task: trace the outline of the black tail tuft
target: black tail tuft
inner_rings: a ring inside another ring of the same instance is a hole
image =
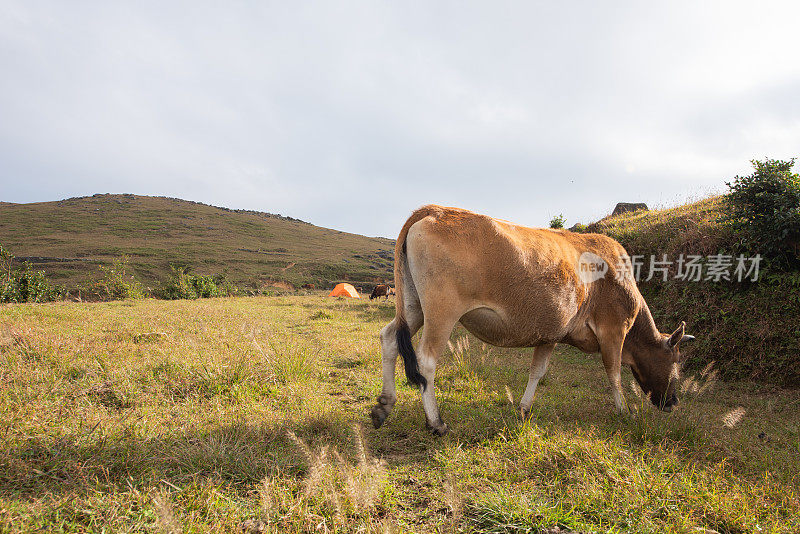
[[[425,389],[427,385],[427,381],[419,372],[417,356],[414,350],[412,343],[410,331],[406,323],[402,322],[397,331],[397,343],[399,352],[403,359],[406,375],[409,382],[414,385],[421,385]]]

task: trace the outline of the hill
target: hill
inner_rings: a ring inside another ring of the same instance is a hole
[[[739,248],[736,237],[728,227],[720,222],[725,205],[723,198],[717,196],[669,209],[633,212],[605,218],[588,226],[588,231],[606,234],[618,240],[631,256],[639,255],[645,258],[643,273],[638,285],[649,305],[658,325],[663,329],[672,329],[682,320],[687,322],[687,331],[698,338],[688,350],[690,367],[701,368],[713,361],[725,379],[755,379],[785,386],[798,387],[800,380],[800,273],[775,271],[762,264],[757,281],[731,279],[688,281],[675,278],[679,256],[697,255],[703,257],[707,268],[708,256],[719,254],[735,256],[734,252]],[[651,255],[660,260],[665,253],[672,263],[667,280],[663,281],[658,275],[647,282],[647,267]]]
[[[0,242],[17,256],[17,261],[29,261],[47,272],[55,282],[69,289],[88,282],[97,277],[99,264],[108,264],[121,255],[127,255],[136,274],[148,285],[154,285],[170,277],[172,264],[187,265],[200,274],[221,274],[234,283],[247,288],[257,288],[278,281],[299,285],[310,283],[324,286],[340,280],[368,284],[392,279],[394,240],[368,237],[320,227],[289,217],[259,212],[227,209],[179,199],[121,194],[98,194],[93,196],[30,204],[0,203]]]

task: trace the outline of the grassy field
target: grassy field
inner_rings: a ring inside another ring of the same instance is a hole
[[[394,243],[391,239],[368,237],[320,227],[286,217],[249,211],[235,211],[177,199],[131,195],[95,195],[58,201],[26,204],[0,203],[0,243],[17,256],[31,258],[37,268],[43,269],[59,284],[70,290],[82,285],[87,286],[98,277],[98,264],[109,264],[122,255],[129,255],[131,267],[145,284],[154,287],[171,276],[170,264],[190,265],[198,274],[223,274],[231,281],[246,288],[259,288],[273,281],[286,281],[297,286],[310,282],[323,286],[338,281],[368,284],[392,279]]]
[[[712,373],[683,382],[682,402],[672,414],[657,413],[630,388],[627,400],[637,408],[632,415],[615,416],[600,358],[559,346],[548,374],[540,385],[531,418],[523,422],[512,404],[525,388],[529,351],[489,348],[457,329],[453,335],[453,350],[442,358],[437,383],[443,416],[452,430],[444,439],[427,434],[418,391],[402,385],[396,409],[379,431],[370,427],[368,412],[380,390],[380,351],[376,333],[393,315],[392,303],[327,299],[314,295],[167,302],[151,300],[87,304],[6,305],[0,308],[0,532],[552,532],[568,530],[599,532],[800,532],[800,393],[746,383],[716,383]]]

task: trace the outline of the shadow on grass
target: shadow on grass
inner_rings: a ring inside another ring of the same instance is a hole
[[[250,489],[266,476],[280,473],[301,475],[305,468],[302,453],[288,436],[290,430],[311,445],[334,444],[342,451],[347,451],[352,440],[352,421],[337,414],[327,414],[298,423],[288,421],[272,426],[256,426],[245,423],[228,424],[206,431],[191,431],[168,433],[150,438],[144,438],[125,431],[105,435],[100,425],[81,435],[68,436],[51,443],[31,437],[18,446],[7,449],[0,454],[0,497],[35,498],[71,493],[110,491],[129,486],[147,487],[159,479],[178,486],[189,481],[211,479],[228,484],[243,492]]]
[[[528,433],[531,425],[536,425],[546,440],[550,434],[577,431],[602,443],[616,437],[625,450],[641,451],[641,439],[629,431],[630,423],[603,414],[606,424],[588,421],[576,412],[536,414],[525,423],[513,407],[499,399],[488,403],[485,399],[447,403],[445,415],[453,431],[446,438],[434,438],[424,428],[424,418],[419,401],[409,402],[406,394],[405,402],[399,406],[380,430],[369,428],[366,410],[345,412],[335,411],[301,421],[286,421],[267,426],[238,423],[224,425],[204,431],[194,430],[170,432],[147,438],[123,431],[105,436],[101,427],[51,443],[30,439],[0,454],[0,497],[14,499],[58,499],[124,491],[135,489],[145,493],[163,484],[176,488],[203,486],[206,482],[227,487],[227,491],[245,498],[267,477],[286,478],[305,478],[308,474],[308,462],[289,435],[291,430],[314,450],[329,446],[352,458],[357,455],[352,439],[352,426],[357,425],[364,427],[368,450],[404,473],[440,472],[442,468],[440,454],[454,446],[462,450],[492,448],[492,444],[513,441]],[[679,460],[683,465],[702,464],[690,450]]]
[[[88,431],[59,439],[33,438],[18,441],[0,454],[0,497],[39,498],[50,495],[114,491],[128,486],[146,488],[161,481],[177,486],[212,479],[244,494],[267,476],[304,475],[307,462],[288,434],[290,430],[315,449],[329,444],[345,454],[352,454],[352,426],[364,427],[369,448],[392,464],[417,469],[437,468],[436,452],[455,445],[465,449],[482,447],[496,439],[513,440],[532,425],[547,431],[593,433],[600,440],[616,440],[624,448],[636,454],[645,444],[668,448],[679,455],[683,464],[709,465],[718,461],[713,444],[704,432],[679,414],[662,414],[645,407],[642,413],[622,416],[614,415],[605,388],[573,402],[550,386],[539,393],[553,397],[536,399],[531,417],[526,422],[504,394],[502,383],[477,374],[475,382],[466,390],[446,390],[447,375],[439,392],[443,415],[452,432],[445,438],[432,437],[424,428],[424,416],[417,391],[400,386],[401,399],[382,428],[373,431],[368,416],[371,400],[296,421],[289,419],[263,425],[236,423],[206,429],[168,430],[157,436],[141,436],[132,428],[118,428],[106,434],[101,423]]]

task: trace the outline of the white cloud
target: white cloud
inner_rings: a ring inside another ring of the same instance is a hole
[[[7,201],[36,201],[104,191],[170,195],[222,205],[279,212],[323,225],[371,235],[394,235],[411,209],[427,202],[459,205],[526,224],[543,225],[556,213],[585,223],[608,212],[616,201],[664,202],[717,187],[737,173],[747,172],[751,157],[793,157],[800,131],[798,38],[794,25],[800,8],[791,3],[516,3],[237,3],[216,7],[194,3],[84,4],[5,2],[0,10],[0,196]],[[360,201],[356,208],[341,208],[355,197]]]

